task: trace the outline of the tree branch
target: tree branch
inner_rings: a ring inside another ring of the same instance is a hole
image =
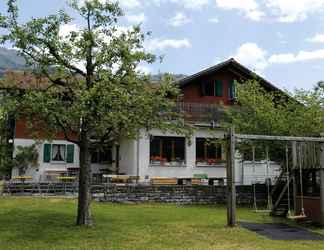
[[[64,134],[65,139],[68,141],[78,145],[80,144],[80,142],[76,140],[70,139],[70,136],[69,138],[68,133],[66,127],[64,125],[56,115],[54,115],[56,122],[58,125],[62,130]]]
[[[49,53],[60,63],[64,66],[71,70],[75,71],[75,73],[77,73],[85,77],[87,76],[87,74],[78,68],[74,66],[65,60],[58,54],[57,49],[53,46],[47,41],[46,40],[42,40],[42,42],[46,45],[49,50]]]

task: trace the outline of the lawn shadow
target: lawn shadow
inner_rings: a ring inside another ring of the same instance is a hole
[[[0,214],[0,233],[2,242],[23,242],[27,244],[30,242],[39,242],[52,245],[53,244],[57,245],[64,242],[80,241],[104,237],[100,230],[102,227],[103,222],[104,224],[105,230],[114,231],[119,234],[122,230],[118,228],[112,228],[115,220],[112,218],[100,218],[100,224],[89,228],[85,227],[76,226],[75,221],[76,214],[69,212],[38,209],[28,210],[21,208],[15,208]],[[105,223],[107,219],[110,223]]]

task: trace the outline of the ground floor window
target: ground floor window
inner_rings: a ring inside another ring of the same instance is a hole
[[[48,163],[52,163],[50,162],[57,163],[74,163],[74,145],[72,144],[49,144],[45,143],[43,149],[43,162]]]
[[[169,166],[177,166],[185,164],[185,138],[181,137],[174,137],[152,136],[150,142],[150,160],[151,164],[155,164]]]
[[[64,144],[53,144],[52,147],[52,161],[60,161],[64,162],[66,159],[66,145]]]
[[[205,138],[196,138],[196,165],[215,165],[219,163],[223,163],[222,158],[222,147],[220,143],[213,142],[212,140],[209,140]]]
[[[91,163],[98,164],[108,164],[112,163],[112,149],[110,148],[106,149],[98,150],[93,150],[91,153]]]

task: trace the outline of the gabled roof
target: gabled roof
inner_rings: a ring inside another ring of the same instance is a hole
[[[278,88],[268,81],[262,77],[258,75],[232,58],[229,59],[216,65],[203,70],[190,76],[188,76],[177,81],[177,82],[181,88],[182,87],[203,76],[206,76],[215,73],[220,70],[226,68],[231,68],[233,69],[242,76],[246,78],[255,78],[260,81],[261,84],[266,88],[273,91],[278,91],[283,92],[282,90]]]

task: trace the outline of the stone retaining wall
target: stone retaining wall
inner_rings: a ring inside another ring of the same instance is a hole
[[[226,204],[226,200],[227,186],[185,185],[155,185],[133,184],[126,185],[110,184],[96,184],[91,187],[92,193],[94,198],[104,202],[132,203],[149,202],[171,203],[192,204]],[[61,183],[12,183],[6,182],[3,188],[3,193],[11,195],[77,195],[78,189],[77,183],[72,184],[70,183],[65,184]],[[237,186],[237,205],[247,205],[251,206],[253,203],[253,191],[252,186]],[[267,194],[265,185],[257,185],[256,190],[256,199],[259,206],[266,204],[267,200]]]
[[[227,190],[226,186],[154,186],[150,185],[150,186],[139,185],[135,186],[124,186],[110,185],[112,186],[107,186],[105,194],[101,201],[112,202],[155,202],[170,203],[193,204],[226,204],[226,194]],[[253,195],[251,186],[237,186],[237,205],[249,205],[253,204]],[[258,205],[266,204],[267,199],[267,195],[264,188],[259,188],[256,193],[256,196]]]

